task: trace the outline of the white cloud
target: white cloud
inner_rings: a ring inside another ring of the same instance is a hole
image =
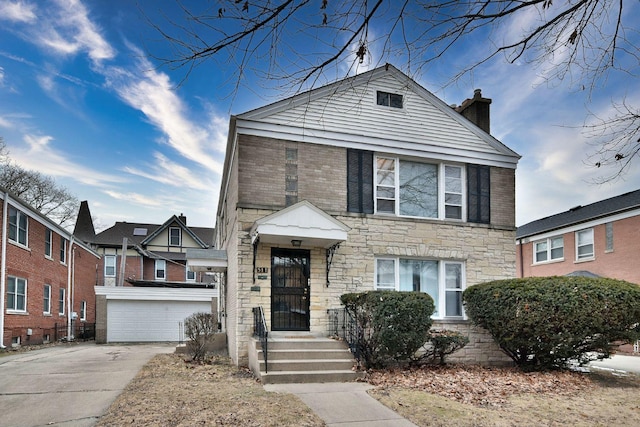
[[[101,173],[92,168],[86,167],[81,164],[72,161],[52,146],[53,137],[48,135],[41,135],[25,134],[23,140],[26,146],[12,146],[10,150],[11,158],[24,168],[34,170],[55,177],[68,178],[84,184],[102,187],[112,183],[122,183],[127,180],[119,176]]]
[[[0,127],[7,128],[7,129],[12,128],[12,123],[6,119],[4,117],[0,116]]]
[[[170,146],[183,157],[197,163],[218,174],[222,172],[222,162],[212,154],[219,149],[221,134],[212,135],[208,130],[192,122],[187,116],[187,109],[183,101],[176,93],[167,75],[155,70],[147,60],[140,58],[135,72],[113,67],[105,69],[105,76],[110,87],[129,105],[143,112],[150,122],[166,135],[166,144]],[[219,117],[211,117],[212,123],[221,123],[224,119]]]
[[[34,6],[23,1],[0,1],[0,21],[1,19],[17,22],[24,22],[26,23],[36,21],[36,16],[34,12]]]
[[[151,172],[146,172],[134,167],[128,166],[122,169],[128,173],[146,178],[167,185],[174,186],[187,187],[193,189],[208,190],[213,184],[204,175],[204,171],[195,171],[172,161],[161,153],[157,152],[153,154],[157,162],[153,165],[149,165]]]

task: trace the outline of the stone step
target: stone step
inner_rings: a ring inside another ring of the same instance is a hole
[[[315,371],[330,371],[349,370],[354,366],[355,362],[351,359],[347,359],[301,360],[273,360],[269,357],[268,364],[268,372],[281,371],[306,371],[310,372]],[[265,365],[263,359],[259,364],[261,373],[265,371]]]
[[[328,370],[324,371],[270,371],[267,373],[261,372],[261,379],[263,384],[303,383],[343,382],[354,381],[363,375],[359,372],[348,370]]]
[[[317,360],[324,359],[346,359],[353,360],[353,355],[349,350],[344,348],[334,349],[292,349],[274,350],[269,347],[269,354],[268,356],[269,360],[288,360],[311,359]],[[257,352],[259,360],[263,360],[263,351],[259,348]]]
[[[268,338],[268,347],[269,351],[275,350],[296,349],[342,349],[346,347],[345,342],[326,338],[293,339],[273,338]],[[261,348],[260,342],[256,340],[256,348],[259,349]]]

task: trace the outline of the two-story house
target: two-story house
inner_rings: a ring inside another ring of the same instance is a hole
[[[515,276],[515,169],[520,156],[489,134],[489,100],[478,91],[458,108],[449,106],[393,66],[386,66],[321,87],[231,118],[217,215],[215,248],[226,251],[227,267],[223,311],[230,355],[236,364],[247,364],[249,340],[253,332],[253,308],[261,305],[270,335],[288,336],[300,331],[325,336],[329,335],[329,309],[341,307],[340,296],[345,293],[381,289],[428,292],[436,302],[435,323],[468,334],[472,341],[460,354],[460,358],[487,363],[506,360],[487,334],[472,327],[466,317],[460,296],[466,287],[489,280],[509,278]]]
[[[517,277],[565,275],[582,275],[614,278],[640,284],[640,270],[636,263],[640,246],[640,189],[631,192],[583,206],[577,206],[567,211],[537,220],[518,227],[516,235],[517,255]]]
[[[72,338],[93,334],[95,318],[95,301],[96,267],[99,262],[98,254],[68,231],[4,189],[0,189],[2,221],[0,264],[0,304],[2,311],[0,318],[0,347],[47,343],[64,338]]]
[[[74,232],[76,236],[92,246],[101,257],[97,284],[107,286],[140,286],[203,287],[212,284],[212,277],[204,273],[195,272],[188,269],[186,263],[186,249],[204,249],[212,246],[214,232],[213,228],[187,226],[187,219],[184,215],[172,216],[162,224],[117,222],[111,227],[96,234],[88,205],[85,200],[81,205]]]

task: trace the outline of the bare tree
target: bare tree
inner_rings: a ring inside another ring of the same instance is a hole
[[[64,227],[73,226],[79,205],[79,200],[64,187],[57,184],[53,178],[34,171],[24,169],[11,160],[4,140],[0,136],[0,186],[13,195],[18,197],[43,214]]]
[[[454,81],[500,55],[509,62],[525,62],[543,66],[547,79],[570,80],[577,88],[595,91],[611,69],[637,74],[640,57],[637,16],[624,12],[639,7],[636,0],[465,0],[426,1],[366,0],[345,1],[327,0],[281,0],[271,1],[223,0],[216,2],[198,2],[197,6],[186,6],[175,0],[183,14],[182,18],[164,15],[170,26],[151,23],[172,46],[172,57],[157,58],[165,65],[186,70],[185,77],[198,65],[208,60],[229,65],[237,86],[251,73],[265,82],[278,82],[295,91],[335,78],[324,75],[331,70],[341,73],[366,65],[401,62],[409,75],[418,73],[456,48],[464,47],[469,41],[486,40],[484,51],[476,48],[465,53],[467,63],[451,76]],[[621,174],[638,154],[637,150],[605,150],[598,151],[594,165],[615,165]],[[606,129],[638,116],[638,108],[623,103],[620,117],[602,118]],[[603,146],[611,136],[606,131],[598,142]],[[628,142],[637,140],[637,133],[626,135]]]

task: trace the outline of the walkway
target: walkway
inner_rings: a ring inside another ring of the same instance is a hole
[[[374,387],[366,383],[356,382],[347,382],[345,383],[321,383],[299,384],[270,384],[264,385],[265,390],[273,392],[283,392],[295,394],[317,414],[330,427],[415,427],[417,426],[388,408],[369,395],[366,391]]]

